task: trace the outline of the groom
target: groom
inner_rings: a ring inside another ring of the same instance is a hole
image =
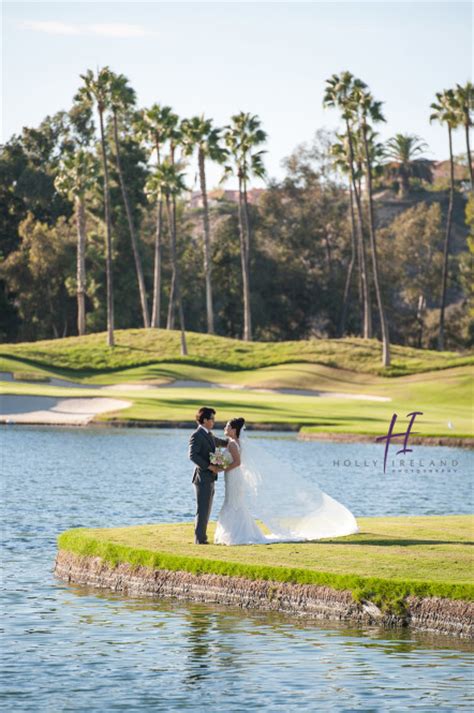
[[[210,464],[210,455],[215,452],[216,446],[225,447],[228,443],[227,439],[220,439],[214,436],[211,430],[215,422],[215,410],[207,407],[201,407],[196,415],[197,427],[190,437],[189,448],[189,458],[195,465],[193,480],[196,496],[197,507],[195,521],[195,544],[208,544],[207,535],[207,527],[211,510],[215,487],[214,483],[217,479],[219,470],[217,466]]]

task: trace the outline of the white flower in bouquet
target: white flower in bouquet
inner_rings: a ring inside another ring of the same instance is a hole
[[[218,447],[215,452],[210,454],[210,460],[211,464],[216,465],[220,468],[225,468],[229,466],[232,462],[232,458],[228,452]]]

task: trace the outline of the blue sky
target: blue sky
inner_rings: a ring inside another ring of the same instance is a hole
[[[3,141],[26,125],[35,126],[47,115],[69,107],[80,81],[79,74],[87,69],[107,64],[128,77],[137,92],[141,107],[156,102],[168,103],[183,117],[203,112],[219,125],[227,123],[231,114],[245,110],[259,115],[269,136],[266,163],[270,176],[282,177],[281,160],[300,143],[309,141],[317,128],[338,128],[338,116],[321,107],[325,78],[347,68],[369,85],[376,98],[383,101],[387,123],[380,128],[383,140],[398,132],[414,133],[424,138],[430,146],[430,159],[447,158],[447,130],[429,123],[429,106],[437,91],[469,79],[472,61],[472,6],[470,2],[139,2],[62,2],[3,2]],[[464,151],[463,135],[459,131],[455,137],[455,151]],[[217,181],[219,171],[210,171],[210,183]]]

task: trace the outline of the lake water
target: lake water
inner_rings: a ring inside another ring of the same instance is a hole
[[[191,520],[194,504],[187,450],[188,432],[175,430],[63,429],[12,426],[0,429],[2,478],[3,582],[2,709],[8,711],[243,711],[254,706],[263,711],[455,711],[472,708],[472,649],[466,642],[402,630],[388,631],[306,623],[296,618],[173,601],[126,598],[61,583],[52,574],[58,533],[73,527],[96,527]],[[297,441],[293,434],[252,434],[283,460],[289,460],[359,516],[380,515],[469,513],[472,509],[473,453],[459,449],[414,447],[402,467],[398,456],[383,474],[383,447],[379,444],[340,444]],[[213,513],[215,518],[223,498],[223,481],[219,479]]]

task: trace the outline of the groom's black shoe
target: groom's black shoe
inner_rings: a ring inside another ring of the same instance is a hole
[[[203,542],[197,541],[196,540],[195,544],[200,545],[206,545],[210,543],[206,540],[207,541],[201,541]]]

